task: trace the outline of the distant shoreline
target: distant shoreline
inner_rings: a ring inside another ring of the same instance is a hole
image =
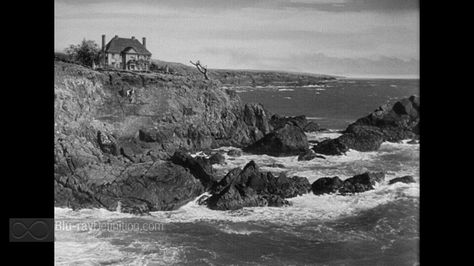
[[[421,78],[417,75],[395,75],[391,76],[375,75],[366,75],[368,76],[360,75],[348,75],[344,76],[338,76],[339,79],[356,79],[360,80],[377,79],[396,80],[418,80]]]

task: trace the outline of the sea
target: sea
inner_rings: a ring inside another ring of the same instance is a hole
[[[265,207],[245,208],[233,211],[215,211],[198,204],[198,198],[173,211],[154,212],[146,216],[140,216],[101,209],[72,210],[67,208],[55,208],[55,265],[411,265],[419,265],[419,144],[410,144],[408,139],[398,143],[384,142],[378,151],[368,152],[349,151],[345,156],[328,156],[324,159],[316,158],[310,161],[298,161],[296,156],[276,157],[243,153],[239,158],[226,156],[226,164],[214,166],[219,174],[223,175],[232,168],[242,167],[252,159],[259,165],[261,170],[307,177],[311,183],[319,178],[338,176],[343,180],[367,171],[384,171],[387,179],[370,191],[353,195],[319,195],[308,194],[288,199],[293,205],[286,207]],[[325,130],[315,133],[307,133],[309,141],[317,141],[340,136],[340,131],[353,121],[370,113],[383,103],[391,104],[401,98],[419,94],[419,79],[348,79],[342,78],[305,86],[232,87],[244,102],[262,103],[270,112],[285,115],[303,115],[319,124]],[[405,175],[413,175],[417,183],[388,185],[388,180]],[[235,147],[220,147],[224,152]]]

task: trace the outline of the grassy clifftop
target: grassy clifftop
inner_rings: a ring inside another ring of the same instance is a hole
[[[232,87],[233,86],[273,86],[292,85],[301,86],[305,85],[318,84],[323,81],[335,79],[335,77],[327,75],[312,74],[306,73],[297,73],[278,71],[256,70],[240,70],[218,69],[209,69],[209,78],[215,81],[218,81],[220,86]],[[174,76],[184,76],[195,79],[202,79],[202,74],[194,67],[189,64],[185,64],[173,62],[168,62],[160,60],[152,59],[151,71],[156,73],[171,74]],[[55,55],[57,59],[67,61],[67,56],[62,53],[56,53]]]
[[[294,73],[278,71],[256,70],[238,70],[216,69],[209,69],[209,76],[211,79],[219,81],[221,85],[230,87],[235,86],[266,86],[273,85],[277,86],[288,85],[294,85],[299,86],[317,84],[323,81],[335,79],[333,76],[313,74],[303,73]],[[199,77],[202,75],[192,66],[179,63],[161,61],[159,60],[152,60],[153,66],[156,71],[163,72],[168,66],[168,71],[175,74]]]

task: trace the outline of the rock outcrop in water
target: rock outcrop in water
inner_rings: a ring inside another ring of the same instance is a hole
[[[243,147],[254,143],[273,129],[269,123],[270,114],[259,104],[242,104],[236,92],[219,88],[218,83],[189,77],[160,74],[140,74],[123,71],[97,71],[71,63],[55,61],[55,171],[55,206],[80,208],[85,207],[103,207],[113,211],[118,201],[123,201],[124,210],[144,211],[173,209],[195,198],[207,186],[206,175],[196,174],[192,164],[184,156],[180,166],[166,161],[178,150],[196,151],[226,146]]]
[[[403,177],[398,177],[390,180],[389,182],[389,186],[390,185],[397,183],[406,183],[406,184],[410,183],[414,183],[416,182],[413,176],[401,176]]]
[[[211,161],[203,157],[194,158],[185,152],[181,151],[176,151],[174,155],[170,159],[173,163],[181,166],[189,170],[192,175],[201,181],[201,182],[206,188],[210,186],[217,181],[215,178],[215,174]]]
[[[249,146],[244,148],[244,151],[256,154],[265,154],[273,156],[286,156],[297,155],[307,150],[309,145],[307,138],[304,132],[300,127],[290,124],[285,124],[279,128],[278,128],[266,135],[255,143]]]
[[[311,160],[315,158],[325,159],[325,157],[317,154],[312,150],[310,149],[307,150],[299,154],[297,160],[300,161],[307,161]]]
[[[295,116],[291,117],[287,117],[281,116],[277,114],[274,114],[271,118],[269,122],[275,129],[282,127],[286,124],[290,124],[298,127],[302,129],[303,131],[308,132],[315,132],[320,130],[320,129],[319,125],[315,122],[311,121],[308,121],[305,115]]]
[[[308,193],[311,187],[307,179],[303,177],[296,176],[289,178],[284,174],[280,174],[277,178],[271,172],[260,172],[254,161],[250,161],[243,169],[237,168],[232,170],[221,180],[213,185],[211,191],[213,195],[203,202],[210,208],[217,210],[232,210],[239,209],[243,207],[272,206],[280,206],[287,205],[290,203],[284,199]]]
[[[342,136],[335,139],[323,141],[313,148],[316,153],[331,155],[342,155],[350,149],[361,151],[372,151],[377,150],[383,141],[398,142],[404,139],[419,139],[419,112],[420,104],[418,96],[412,96],[398,101],[391,108],[387,105],[381,106],[371,114],[354,122],[347,127]]]
[[[311,186],[313,193],[317,195],[324,194],[333,193],[337,193],[345,195],[350,194],[363,192],[374,189],[375,185],[384,181],[386,175],[382,172],[367,172],[362,174],[354,176],[343,181],[337,176],[331,178],[327,177],[320,178],[314,182]]]

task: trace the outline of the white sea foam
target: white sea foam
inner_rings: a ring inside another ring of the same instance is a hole
[[[291,100],[293,98],[291,97],[283,97],[283,98]]]
[[[380,185],[374,190],[349,196],[336,195],[332,194],[318,196],[311,193],[289,199],[293,206],[285,207],[263,207],[245,208],[234,211],[221,211],[211,210],[204,206],[198,205],[195,201],[187,204],[176,211],[162,212],[156,212],[152,213],[153,217],[147,218],[167,223],[183,223],[203,221],[228,221],[236,223],[253,222],[259,221],[285,225],[291,225],[302,224],[316,219],[323,220],[329,220],[355,214],[363,210],[367,210],[403,197],[419,197],[419,188],[418,184],[396,184],[391,186]],[[225,228],[221,230],[231,233],[242,234],[258,233],[258,230]]]
[[[119,239],[123,239],[122,234],[126,234],[126,232],[114,231],[107,231],[90,228],[84,228],[84,230],[69,230],[65,229],[55,229],[55,265],[149,265],[149,263],[157,263],[160,265],[168,265],[180,262],[182,251],[180,247],[169,246],[166,241],[141,242],[135,241],[127,247],[112,244],[110,240]],[[128,218],[137,218],[136,215],[114,212],[103,209],[88,209],[74,210],[67,208],[61,208],[55,207],[55,222],[67,222],[72,225],[91,224],[102,221],[107,221]],[[74,228],[78,229],[82,227],[72,227],[71,225],[69,229]]]
[[[305,85],[300,87],[307,88],[322,88],[328,86],[324,84],[311,84],[309,85]]]
[[[254,229],[252,229],[252,227],[247,224],[237,223],[233,224],[218,224],[217,226],[219,230],[228,234],[248,235],[253,234],[259,233],[263,233],[263,231]]]
[[[284,88],[282,89],[278,89],[278,91],[294,91],[294,89]]]
[[[83,233],[69,232],[68,239],[58,238],[59,233],[55,232],[56,237],[55,244],[55,265],[150,265],[150,263],[155,263],[158,265],[168,265],[181,262],[183,248],[170,246],[162,241],[156,241],[149,242],[135,241],[126,247],[121,247],[111,244],[107,238],[89,236]]]
[[[329,220],[356,215],[361,211],[366,210],[400,199],[419,199],[419,183],[387,185],[390,179],[405,175],[413,175],[419,181],[419,144],[408,144],[406,140],[399,143],[384,142],[378,151],[370,152],[360,152],[352,150],[341,156],[328,156],[324,159],[316,158],[309,161],[298,161],[297,156],[279,157],[243,153],[241,157],[231,157],[224,153],[226,164],[213,166],[222,174],[233,168],[245,166],[250,160],[254,160],[262,171],[286,172],[288,176],[305,176],[311,183],[319,178],[329,176],[338,176],[343,180],[366,171],[382,170],[386,172],[386,181],[376,186],[374,190],[346,196],[332,194],[318,196],[311,193],[289,199],[293,206],[285,207],[265,207],[245,208],[234,211],[217,211],[198,204],[197,199],[173,211],[152,212],[150,216],[141,216],[142,219],[163,223],[190,223],[202,221],[217,223],[219,230],[228,234],[248,235],[262,233],[257,226],[252,226],[249,222],[286,225],[296,225],[318,220]],[[181,247],[170,247],[163,243],[158,243],[149,249],[162,250],[158,252],[130,254],[117,248],[106,241],[89,232],[82,233],[58,232],[55,246],[56,260],[60,266],[74,261],[88,263],[146,263],[151,262],[164,264],[179,261],[183,251]],[[65,208],[55,208],[55,220],[84,221],[128,218],[136,216],[99,209],[86,209],[75,211]],[[324,138],[335,138],[341,134],[335,131],[308,133],[309,138],[320,140]],[[227,151],[239,148],[231,147],[222,147],[216,150]],[[145,244],[134,243],[146,250]],[[203,155],[201,152],[193,155]]]
[[[305,133],[307,137],[308,141],[321,141],[327,139],[333,139],[338,137],[342,135],[343,134],[337,131],[325,131],[323,132],[309,132]],[[307,118],[309,119],[313,119],[312,116],[311,118]]]
[[[93,220],[110,219],[126,218],[135,217],[134,215],[126,213],[121,213],[100,208],[87,209],[73,210],[69,208],[64,208],[54,207],[54,213],[55,219],[76,218],[85,218]]]

